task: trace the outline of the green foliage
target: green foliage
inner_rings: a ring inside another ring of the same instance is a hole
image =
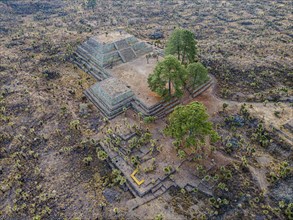
[[[93,160],[91,156],[88,156],[84,158],[83,161],[85,164],[86,165],[88,166],[88,164],[89,166],[92,161]]]
[[[218,209],[222,207],[223,206],[227,206],[229,204],[229,200],[228,200],[224,198],[225,199],[217,198],[217,199],[213,197],[212,196],[209,200],[209,201],[213,207],[217,208]]]
[[[197,52],[196,43],[194,36],[194,34],[188,30],[180,29],[176,29],[172,34],[168,41],[166,46],[165,53],[167,55],[177,55],[179,61],[180,59],[181,63],[192,63],[195,61],[195,57]]]
[[[247,108],[247,106],[245,103],[241,105],[240,111],[239,112],[241,116],[242,114],[245,119],[249,119],[250,115],[250,114]]]
[[[248,162],[246,157],[244,156],[241,157],[242,165],[246,167],[248,166]]]
[[[171,173],[173,170],[172,166],[167,166],[163,168],[165,169],[164,170],[165,174],[167,174],[167,175]]]
[[[149,76],[148,79],[149,88],[158,94],[166,100],[172,99],[172,96],[181,97],[184,93],[184,88],[187,84],[186,81],[188,81],[188,85],[193,88],[206,82],[209,78],[207,69],[199,62],[195,63],[196,50],[196,42],[194,38],[194,34],[190,31],[181,29],[178,29],[173,32],[167,44],[165,52],[166,56],[164,60],[158,63],[154,71],[154,73]]]
[[[169,122],[167,126],[164,131],[166,134],[176,139],[176,141],[180,142],[182,147],[197,147],[205,144],[205,139],[208,135],[210,137],[212,142],[216,142],[219,138],[218,134],[213,130],[212,123],[208,121],[209,116],[206,112],[204,105],[198,102],[193,102],[185,106],[181,105],[176,107],[174,111],[170,115],[168,119]]]
[[[187,70],[189,82],[189,85],[193,88],[204,83],[209,80],[208,74],[208,70],[199,62],[195,62],[197,63],[192,63],[188,65]]]
[[[114,215],[118,215],[119,211],[117,207],[116,206],[113,210],[113,212],[116,214]]]
[[[144,117],[143,121],[144,119],[144,123],[148,124],[154,122],[156,120],[156,116],[146,116],[148,117]]]
[[[138,156],[132,156],[131,159],[131,163],[136,167],[140,164]]]
[[[154,73],[149,75],[148,79],[148,83],[151,90],[155,92],[168,101],[173,95],[180,98],[183,94],[184,88],[184,83],[186,78],[186,74],[187,74],[185,69],[175,57],[171,55],[165,57],[164,61],[159,62],[155,68]]]
[[[275,168],[275,170],[270,172],[267,176],[268,181],[273,182],[274,182],[282,178],[286,178],[291,172],[292,174],[292,169],[289,165],[287,161],[282,161],[284,162],[280,162]]]
[[[225,183],[221,182],[216,186],[220,189],[223,190],[228,191],[227,185]]]
[[[78,120],[72,120],[70,123],[70,128],[73,129],[78,130],[80,123],[80,121]]]
[[[116,169],[115,168],[112,172],[112,182],[115,184],[124,185],[122,184],[126,183],[126,178],[122,175],[120,170]]]
[[[211,178],[211,176],[210,175],[206,175],[204,178],[205,181],[209,181]]]
[[[223,109],[224,112],[229,105],[227,103],[223,103],[222,107]]]
[[[178,150],[178,156],[181,160],[182,159],[186,157],[186,155],[185,151],[181,150]]]
[[[288,219],[292,220],[293,218],[293,203],[289,203],[286,209],[285,208],[285,213]]]
[[[260,123],[257,127],[252,135],[251,139],[257,142],[263,147],[268,147],[270,144],[272,139],[271,138],[267,131],[265,130],[264,125]]]
[[[136,137],[132,137],[134,138],[130,139],[128,143],[129,143],[129,148],[132,149],[136,147],[136,148],[140,148],[140,146],[139,139]]]
[[[154,220],[163,220],[163,215],[161,214],[159,214],[155,216]]]
[[[39,215],[37,215],[33,217],[33,220],[41,220],[41,216]]]
[[[280,116],[281,112],[279,111],[274,111],[274,114],[277,118],[281,118],[281,114]]]
[[[221,174],[221,178],[225,180],[229,180],[233,177],[232,172],[231,170],[227,169],[223,166],[221,166],[220,170]]]
[[[100,160],[106,160],[108,157],[107,153],[105,151],[101,150],[97,150],[97,155]]]
[[[284,201],[279,201],[279,207],[281,208],[285,208],[286,204]]]

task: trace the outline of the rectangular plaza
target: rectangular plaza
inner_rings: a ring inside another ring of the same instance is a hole
[[[109,70],[113,76],[119,79],[125,83],[133,92],[138,99],[142,101],[145,105],[149,107],[154,105],[160,102],[161,98],[156,94],[149,89],[147,80],[149,75],[153,72],[155,67],[157,63],[157,58],[150,58],[148,62],[145,56],[143,56],[131,61],[114,67],[113,69]],[[159,56],[159,61],[163,58]]]

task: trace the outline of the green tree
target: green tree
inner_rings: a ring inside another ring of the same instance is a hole
[[[175,29],[168,41],[166,46],[165,53],[167,55],[177,55],[178,60],[180,60],[182,64],[185,63],[191,63],[195,62],[195,57],[197,53],[196,41],[194,37],[194,34],[188,30],[180,29]]]
[[[194,89],[195,87],[204,83],[209,79],[208,74],[208,70],[199,62],[195,62],[197,63],[192,63],[188,65],[187,70],[189,82],[188,85],[192,88]]]
[[[219,138],[217,132],[213,130],[212,123],[208,121],[209,116],[206,112],[206,109],[204,105],[198,102],[193,102],[189,104],[184,106],[183,105],[177,106],[173,112],[170,115],[168,119],[168,124],[164,131],[165,134],[175,138],[176,142],[181,144],[179,146],[186,147],[194,147],[196,148],[205,145],[205,141],[206,137],[210,137],[211,142],[216,142]]]
[[[163,61],[159,62],[155,68],[154,73],[149,75],[148,79],[148,83],[151,90],[155,92],[165,99],[167,100],[171,98],[174,94],[175,97],[180,97],[183,95],[184,91],[184,81],[185,83],[187,73],[185,69],[175,57],[171,55],[167,55]]]

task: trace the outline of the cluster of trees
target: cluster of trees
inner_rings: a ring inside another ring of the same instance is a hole
[[[150,89],[158,94],[162,97],[167,100],[174,96],[177,97],[181,97],[184,93],[184,89],[192,89],[208,80],[208,71],[200,62],[196,62],[197,49],[196,42],[195,38],[193,33],[187,30],[181,29],[176,29],[172,34],[166,45],[165,54],[166,55],[163,61],[159,62],[155,68],[154,72],[148,78],[148,82]]]
[[[167,100],[173,97],[181,97],[184,93],[185,88],[189,91],[194,89],[208,80],[208,71],[201,62],[196,61],[197,49],[197,43],[192,32],[182,29],[175,29],[167,43],[165,50],[165,56],[164,60],[158,63],[153,73],[148,77],[148,83],[151,90],[157,93],[162,97]],[[176,107],[175,109],[170,115],[168,119],[168,124],[164,131],[165,134],[174,138],[177,146],[186,147],[194,147],[197,149],[205,144],[207,137],[212,142],[218,141],[219,137],[216,131],[214,131],[212,123],[208,121],[209,117],[203,104],[197,102],[193,102],[185,106],[181,105]]]

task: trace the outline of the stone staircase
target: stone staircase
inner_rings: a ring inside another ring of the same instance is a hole
[[[117,50],[119,50],[129,47],[129,45],[124,38],[123,40],[122,40],[115,42],[114,43]]]
[[[141,112],[145,115],[143,116],[151,116],[155,114],[155,112],[160,110],[163,105],[164,102],[162,101],[152,106],[147,106],[140,100],[136,97],[135,96],[134,101],[132,104],[133,109],[137,112]]]
[[[136,58],[137,57],[132,48],[130,47],[123,49],[119,51],[119,54],[124,63],[128,62]]]
[[[167,184],[163,184],[171,178],[168,177],[176,172],[177,171],[172,171],[171,173],[163,177],[157,178],[155,182],[153,182],[147,179],[146,180],[144,184],[140,186],[137,186],[131,178],[128,178],[128,183],[127,181],[130,190],[133,194],[134,195],[141,198],[146,196],[149,194],[151,194],[155,196],[157,195],[161,195],[160,191],[164,193],[168,188],[168,184],[166,183]]]
[[[91,61],[89,61],[85,60],[85,58],[76,53],[72,56],[71,61],[72,62],[85,72],[91,75],[96,79],[99,81],[101,81],[105,79],[110,77],[110,74],[105,70],[101,69]]]
[[[105,68],[111,68],[122,63],[128,62],[153,50],[152,46],[147,44],[143,42],[138,41],[135,37],[129,37],[129,38],[121,40],[107,44],[103,44],[99,42],[97,42],[94,38],[90,38],[78,47],[73,56],[72,61],[76,64],[82,69],[86,72],[92,75],[99,80],[103,80],[106,76],[103,75],[102,70]]]
[[[139,42],[135,43],[132,47],[133,51],[135,52],[138,57],[141,56],[142,56],[153,51],[153,50],[152,46],[144,42]]]
[[[177,98],[175,98],[170,101],[164,104],[160,111],[156,113],[156,117],[158,118],[162,118],[164,117],[173,111],[176,106],[180,104],[180,100]]]
[[[153,106],[149,107],[145,106],[139,99],[135,98],[133,103],[132,104],[133,109],[137,112],[139,112],[143,113],[144,116],[156,116],[157,118],[161,118],[173,111],[174,107],[180,104],[180,100],[177,98],[175,98],[169,101],[162,101]]]

